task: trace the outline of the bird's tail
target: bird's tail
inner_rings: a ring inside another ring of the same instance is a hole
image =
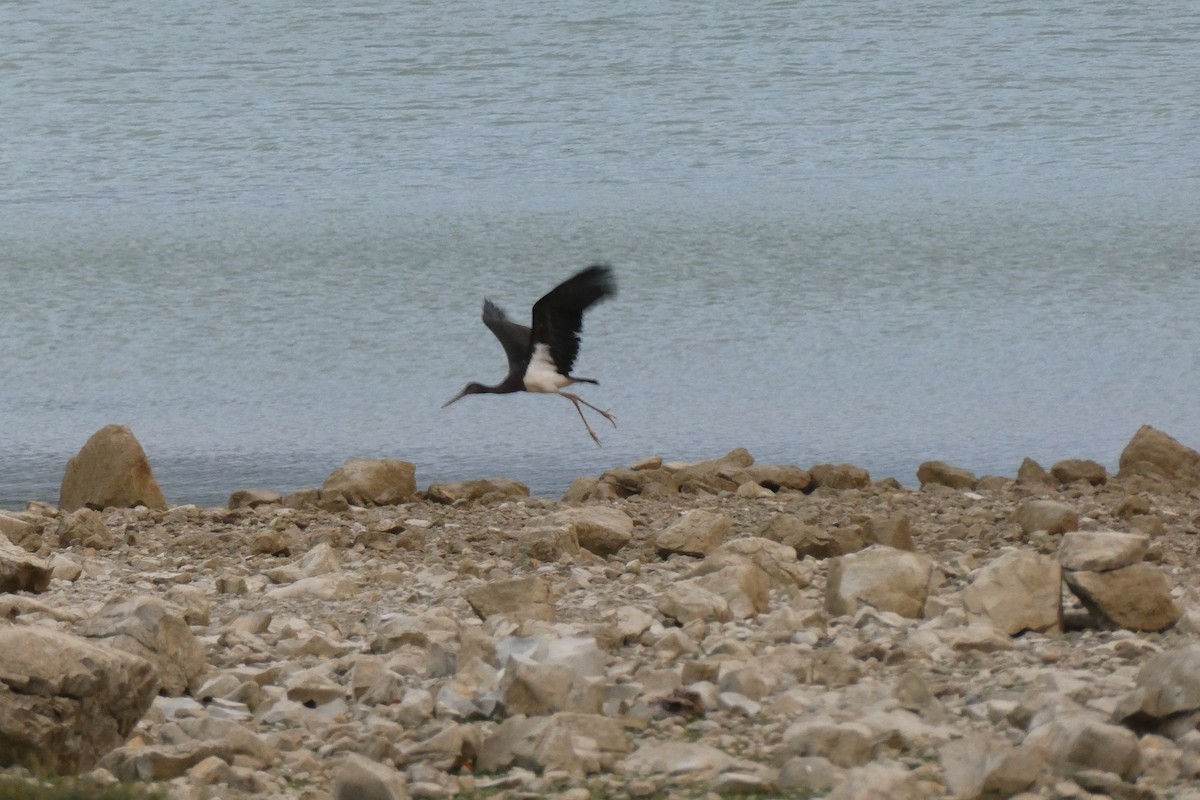
[[[599,381],[595,379],[589,378],[572,376],[568,376],[572,383],[587,383],[595,385],[599,385]]]

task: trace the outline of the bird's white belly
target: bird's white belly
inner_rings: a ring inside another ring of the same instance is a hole
[[[551,357],[549,346],[543,343],[536,343],[534,347],[532,356],[524,374],[523,381],[526,390],[531,392],[554,393],[573,382],[570,379],[560,374]]]

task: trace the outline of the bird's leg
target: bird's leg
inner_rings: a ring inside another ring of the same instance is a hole
[[[564,395],[572,398],[600,414],[616,427],[617,421],[615,417],[610,410],[603,410],[587,402],[577,395],[563,393]]]
[[[601,441],[596,433],[586,419],[580,406],[581,401],[586,405],[591,406],[582,400],[576,395],[564,392],[559,392],[560,395],[572,402],[575,407],[589,434],[597,445],[601,445]]]

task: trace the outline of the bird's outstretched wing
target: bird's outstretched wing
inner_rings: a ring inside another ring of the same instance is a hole
[[[493,333],[503,346],[508,360],[510,372],[518,371],[523,372],[528,361],[530,349],[531,329],[509,320],[504,312],[489,300],[484,299],[482,321]]]
[[[535,303],[532,312],[532,344],[548,344],[554,365],[562,375],[569,375],[579,351],[579,334],[582,328],[582,317],[585,310],[595,303],[615,294],[616,286],[611,267],[604,265],[593,265],[576,274],[553,289]]]

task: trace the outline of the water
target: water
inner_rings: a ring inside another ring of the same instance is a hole
[[[1177,4],[887,3],[754,2],[725,10],[689,3],[515,3],[185,4],[170,1],[62,10],[50,2],[0,5],[0,506],[55,499],[64,464],[94,430],[113,421],[133,426],[170,501],[220,504],[234,488],[313,486],[350,455],[400,457],[417,462],[419,482],[505,474],[553,496],[575,478],[652,453],[690,460],[745,445],[763,462],[849,461],[912,484],[918,463],[938,457],[983,473],[1013,474],[1021,459],[1093,458],[1114,467],[1121,447],[1144,421],[1200,447],[1200,321],[1200,87],[1195,80],[1200,11]],[[443,411],[439,406],[470,380],[499,381],[505,356],[477,317],[484,294],[521,319],[535,298],[576,269],[599,259],[616,265],[621,294],[589,314],[577,373],[602,380],[581,394],[620,417],[596,449],[567,401],[543,396],[471,397]]]

